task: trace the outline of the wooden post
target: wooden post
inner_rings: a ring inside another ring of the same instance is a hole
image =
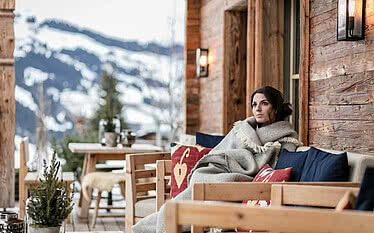
[[[301,40],[300,49],[300,56],[299,79],[300,84],[299,104],[299,115],[300,113],[299,122],[299,138],[301,142],[305,145],[309,145],[309,60],[310,52],[309,45],[310,37],[309,39],[310,30],[309,1],[301,0],[300,3],[300,42]]]
[[[15,0],[0,0],[0,195],[0,208],[7,208],[14,207],[14,175],[14,149],[15,127],[15,74],[13,53],[14,51],[14,31],[13,24],[15,4]]]
[[[186,29],[185,45],[184,49],[185,57],[185,81],[184,116],[184,132],[187,134],[194,134],[199,128],[199,117],[200,115],[199,110],[200,98],[199,94],[200,90],[200,80],[196,76],[196,49],[200,47],[200,9],[201,5],[200,0],[186,0],[186,21],[185,25]]]

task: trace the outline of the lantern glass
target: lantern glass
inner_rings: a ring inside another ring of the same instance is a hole
[[[337,28],[337,40],[357,40],[364,39],[365,19],[365,0],[338,0]]]
[[[208,77],[208,66],[209,68],[208,59],[208,49],[206,49],[198,48],[196,51],[196,73],[197,77]]]

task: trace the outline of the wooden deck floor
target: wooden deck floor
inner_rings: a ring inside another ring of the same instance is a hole
[[[71,224],[66,224],[61,228],[61,232],[84,232],[107,231],[125,231],[125,209],[112,209],[109,213],[104,209],[99,210],[99,216],[102,215],[107,217],[98,217],[96,222],[96,226],[94,229],[90,229],[90,224],[94,213],[94,209],[90,209],[88,219],[83,219],[79,217],[79,206],[78,208],[79,193],[74,193],[74,203],[75,203],[73,211],[71,214]],[[125,207],[125,202],[120,194],[113,189],[113,207]],[[7,208],[6,210],[10,211],[19,212],[18,203],[16,203],[16,208]],[[107,199],[102,199],[100,206],[104,208],[107,204]],[[115,215],[124,215],[121,217],[109,217],[114,214]],[[93,208],[95,204],[95,201],[91,201],[91,207]],[[105,197],[106,193],[103,193],[104,198]]]
[[[109,213],[104,209],[99,209],[99,216],[106,216],[104,217],[98,217],[96,223],[95,229],[90,229],[90,226],[94,212],[94,209],[90,209],[89,214],[89,219],[84,219],[80,218],[79,215],[78,198],[74,198],[75,203],[74,209],[71,215],[71,224],[66,224],[65,232],[76,232],[99,231],[125,231],[125,209],[112,209]],[[113,200],[114,198],[113,207],[125,207],[125,200],[115,201],[121,199],[120,195],[114,195]],[[104,208],[107,204],[107,200],[102,198],[100,206]],[[124,215],[121,217],[111,217],[111,215]],[[94,207],[94,201],[91,202],[91,207]]]

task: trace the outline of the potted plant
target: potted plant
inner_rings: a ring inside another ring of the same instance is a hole
[[[54,152],[51,164],[48,169],[47,163],[44,159],[44,167],[43,178],[40,179],[40,185],[36,187],[30,186],[30,196],[27,202],[27,211],[28,217],[31,222],[29,226],[29,233],[58,233],[63,222],[71,212],[73,208],[72,197],[67,195],[67,184],[63,182],[63,180],[58,177],[60,166],[60,162],[56,160],[56,152]]]

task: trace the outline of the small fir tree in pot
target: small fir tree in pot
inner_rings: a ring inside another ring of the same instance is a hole
[[[104,120],[105,123],[102,124],[103,128],[103,134],[106,132],[115,132],[115,123],[113,120],[119,121],[122,128],[126,128],[126,124],[122,116],[122,112],[124,108],[123,102],[121,104],[120,97],[121,93],[117,89],[118,81],[113,72],[112,73],[104,71],[101,77],[100,87],[99,94],[100,101],[98,103],[98,108],[95,113],[93,117],[90,121],[91,129],[95,131],[99,131],[99,125],[101,125],[100,121]],[[99,133],[99,143],[101,139],[104,135]],[[105,144],[108,145],[107,140]]]
[[[29,218],[31,218],[31,224],[29,228],[29,233],[38,232],[56,232],[58,233],[61,225],[71,212],[73,208],[72,197],[67,194],[67,184],[63,182],[64,181],[57,176],[60,168],[60,162],[56,160],[56,152],[54,152],[51,164],[48,169],[45,159],[44,162],[44,168],[43,179],[40,179],[40,185],[37,187],[30,186],[30,197],[27,206],[27,213]]]

